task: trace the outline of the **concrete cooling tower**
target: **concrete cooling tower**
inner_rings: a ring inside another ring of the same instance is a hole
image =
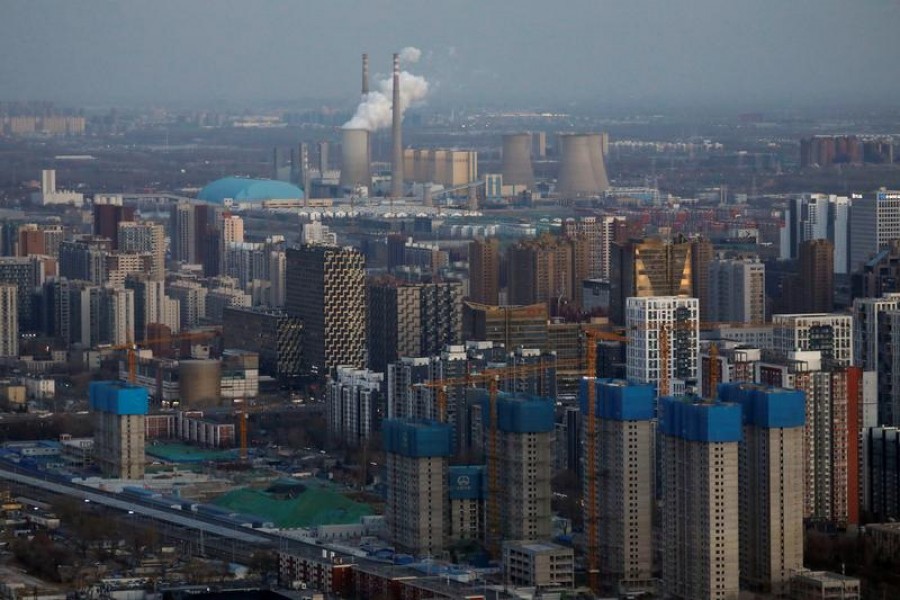
[[[193,359],[179,361],[179,387],[181,407],[187,409],[206,408],[219,405],[221,401],[221,364],[218,360],[206,359]]]
[[[557,185],[557,193],[564,196],[591,195],[600,194],[609,188],[602,152],[602,134],[565,134],[559,136],[561,147],[561,162]]]
[[[371,178],[369,148],[369,132],[364,129],[343,129],[342,138],[342,167],[340,177],[340,186],[344,188],[354,188],[358,186],[371,187]]]
[[[534,177],[531,158],[532,135],[528,133],[504,134],[503,139],[502,165],[501,170],[504,185],[523,185],[530,189],[534,187]]]

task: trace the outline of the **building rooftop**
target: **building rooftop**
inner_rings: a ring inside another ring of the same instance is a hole
[[[213,203],[222,204],[227,198],[238,202],[260,202],[266,200],[287,200],[300,199],[304,197],[302,190],[298,187],[287,182],[265,179],[256,179],[236,177],[228,177],[208,183],[198,194],[198,199]]]

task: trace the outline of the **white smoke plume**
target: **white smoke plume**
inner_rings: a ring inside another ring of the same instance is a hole
[[[409,46],[402,49],[399,54],[399,59],[402,63],[411,64],[417,63],[421,59],[422,52],[420,49],[413,47]]]
[[[342,127],[349,129],[365,129],[371,132],[390,127],[392,118],[392,101],[393,83],[392,76],[381,80],[377,84],[377,89],[364,95],[353,117]],[[410,105],[423,101],[429,92],[429,83],[424,77],[412,74],[407,71],[400,71],[400,102],[401,118],[405,111]],[[414,63],[421,57],[421,51],[412,47],[406,47],[400,53],[401,62]]]

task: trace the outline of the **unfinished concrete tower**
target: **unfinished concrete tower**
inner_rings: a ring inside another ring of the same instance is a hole
[[[391,197],[396,198],[402,197],[404,192],[403,173],[402,122],[402,115],[400,103],[400,79],[399,54],[394,53],[393,58],[392,128],[392,170]]]
[[[342,167],[340,177],[340,184],[342,188],[354,188],[358,186],[370,187],[371,183],[369,148],[369,132],[365,129],[342,129]]]
[[[532,136],[528,133],[518,133],[514,134],[504,134],[503,139],[503,149],[501,171],[504,185],[521,185],[531,189],[534,185],[534,177],[531,156]]]

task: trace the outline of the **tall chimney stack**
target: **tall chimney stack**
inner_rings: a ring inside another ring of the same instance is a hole
[[[367,53],[362,53],[362,85],[361,92],[363,95],[368,94],[369,90],[369,67],[368,60],[369,58]]]
[[[403,196],[404,189],[403,180],[403,156],[401,123],[402,117],[400,103],[400,81],[399,54],[393,54],[393,89],[392,100],[393,104],[392,121],[392,171],[391,198],[399,198]]]

